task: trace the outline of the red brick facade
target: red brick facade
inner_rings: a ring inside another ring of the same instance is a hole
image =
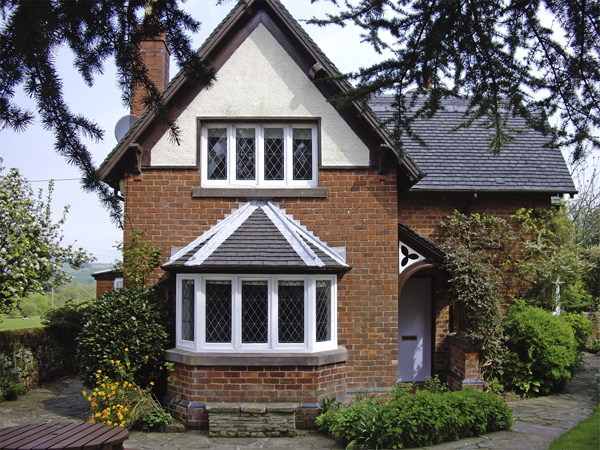
[[[273,401],[318,402],[327,397],[342,396],[346,390],[379,389],[391,387],[397,380],[398,298],[398,218],[423,235],[435,239],[440,221],[455,210],[466,212],[479,211],[508,216],[521,206],[542,206],[549,201],[544,196],[451,194],[397,193],[395,174],[383,176],[368,170],[320,170],[318,184],[328,190],[327,198],[277,198],[273,201],[331,247],[346,247],[347,262],[353,269],[338,278],[338,343],[349,351],[348,361],[338,367],[224,367],[216,368],[176,366],[176,381],[170,387],[170,395],[191,402],[224,401]],[[182,247],[206,231],[246,201],[241,198],[192,198],[192,187],[201,185],[199,170],[146,169],[139,175],[126,177],[124,190],[126,222],[125,240],[132,230],[144,231],[153,244],[163,249],[163,262],[169,258],[171,247]],[[459,361],[458,349],[449,345],[447,337],[453,331],[445,276],[438,270],[429,269],[418,274],[434,277],[434,371],[442,374],[451,370],[451,361]],[[477,378],[470,368],[464,373],[465,377]]]
[[[397,225],[397,198],[395,174],[383,176],[368,170],[322,170],[319,174],[319,185],[328,189],[327,199],[299,198],[274,198],[275,203],[331,247],[346,247],[346,262],[354,268],[338,280],[338,343],[345,346],[350,354],[346,377],[348,387],[354,388],[391,386],[396,380],[397,336],[398,256]],[[168,259],[171,247],[182,247],[209,229],[243,203],[246,199],[208,198],[191,198],[192,186],[200,186],[200,172],[193,170],[145,170],[140,175],[127,177],[124,191],[126,221],[125,240],[129,238],[131,230],[144,231],[153,244],[162,248],[164,261]]]

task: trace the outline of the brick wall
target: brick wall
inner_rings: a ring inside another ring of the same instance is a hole
[[[349,350],[346,378],[348,387],[386,387],[396,382],[397,336],[398,254],[397,231],[397,196],[395,175],[379,176],[376,171],[360,170],[323,170],[319,172],[320,186],[328,188],[328,196],[324,199],[302,198],[274,199],[275,203],[331,247],[346,247],[347,262],[354,268],[339,280],[338,293],[338,342]],[[163,249],[163,261],[168,260],[171,246],[182,247],[209,229],[243,203],[245,199],[215,198],[191,198],[192,186],[200,186],[200,173],[196,170],[157,170],[145,169],[141,175],[127,177],[125,181],[125,241],[129,239],[132,229],[146,232],[146,237]],[[156,278],[163,272],[159,270]]]
[[[344,383],[345,367],[343,362],[326,366],[290,367],[281,366],[247,367],[192,367],[175,363],[174,380],[169,386],[167,394],[173,397],[179,396],[183,399],[201,399],[205,402],[288,402],[302,403],[309,402],[315,403],[326,397],[340,397],[345,395]]]
[[[400,195],[398,207],[400,220],[424,236],[435,240],[439,230],[439,223],[448,216],[452,214],[455,210],[466,214],[476,212],[489,214],[507,218],[521,208],[548,208],[550,204],[550,198],[549,194],[503,193],[429,193],[411,192]]]

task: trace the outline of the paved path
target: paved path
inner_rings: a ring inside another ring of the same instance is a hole
[[[515,423],[510,431],[492,433],[478,437],[426,447],[431,450],[482,449],[539,450],[546,449],[553,440],[592,414],[599,399],[600,356],[585,355],[583,368],[560,393],[542,398],[510,401]],[[339,444],[321,434],[309,432],[294,438],[209,438],[206,432],[190,431],[183,433],[148,433],[133,430],[124,447],[148,450],[189,450],[206,449],[219,450],[264,449],[298,450],[309,449],[344,449]],[[67,377],[47,384],[21,397],[16,401],[0,403],[0,427],[4,427],[39,422],[74,420],[86,421],[89,404],[81,394],[82,386],[76,379]]]

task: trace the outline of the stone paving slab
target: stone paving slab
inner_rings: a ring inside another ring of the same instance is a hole
[[[593,414],[599,398],[600,356],[586,354],[582,368],[560,393],[541,398],[512,400],[508,402],[513,411],[515,423],[510,431],[502,431],[427,447],[431,450],[485,449],[502,450],[545,450],[554,439]],[[130,437],[125,443],[125,449],[156,450],[239,450],[243,449],[320,450],[344,449],[339,443],[317,432],[306,432],[292,438],[211,438],[206,431],[191,430],[184,433],[150,433],[139,431],[130,431]],[[31,423],[59,421],[87,421],[89,403],[81,394],[82,384],[74,377],[66,377],[49,383],[27,393],[16,401],[0,403],[0,428]]]

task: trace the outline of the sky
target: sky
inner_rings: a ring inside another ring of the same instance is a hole
[[[17,133],[8,129],[0,130],[0,155],[4,168],[16,167],[32,185],[35,190],[47,188],[49,178],[55,180],[52,207],[55,219],[59,218],[65,205],[71,205],[63,230],[63,243],[81,247],[94,255],[98,263],[112,263],[121,256],[115,246],[122,240],[122,231],[111,222],[108,212],[102,208],[96,194],[86,193],[81,189],[78,170],[68,164],[64,158],[56,154],[53,148],[54,138],[51,131],[44,130],[37,121],[23,132]],[[56,61],[59,74],[63,77],[65,98],[72,111],[82,114],[96,122],[105,132],[104,140],[98,143],[86,141],[95,163],[99,166],[117,143],[114,133],[114,126],[120,118],[129,113],[128,107],[123,106],[113,63],[106,65],[102,75],[96,76],[93,87],[88,87],[73,67],[70,51],[64,48],[56,54]],[[333,6],[324,0],[312,5],[309,0],[282,0],[284,5],[301,24],[321,49],[342,72],[350,72],[379,61],[381,57],[368,45],[361,42],[359,30],[351,27],[320,27],[305,24],[301,20],[313,17],[323,17],[325,11],[334,12]],[[202,24],[200,32],[192,36],[194,49],[199,47],[235,4],[232,0],[216,6],[216,0],[188,0],[182,7]],[[35,111],[35,104],[21,92],[16,95],[16,103]],[[172,57],[170,73],[172,78],[178,70]]]
[[[81,247],[94,255],[98,263],[112,263],[121,256],[115,246],[122,240],[122,231],[111,222],[108,212],[101,206],[96,194],[84,192],[80,187],[80,172],[54,151],[54,138],[52,132],[43,129],[37,117],[35,122],[23,132],[18,133],[8,129],[0,130],[0,157],[5,168],[15,167],[31,184],[35,191],[42,188],[45,192],[50,179],[55,180],[52,202],[53,216],[57,221],[66,205],[71,206],[63,229],[63,243]],[[85,141],[96,165],[100,165],[117,143],[114,133],[114,126],[120,118],[129,113],[129,109],[122,104],[113,62],[106,65],[102,75],[96,76],[93,87],[88,87],[73,66],[72,54],[66,48],[59,51],[56,56],[57,69],[64,82],[64,96],[72,111],[84,115],[95,122],[105,131],[104,140],[100,142]],[[310,35],[341,71],[351,71],[377,61],[379,56],[365,44],[360,43],[359,33],[356,29],[333,27],[323,28],[302,24]],[[192,36],[194,49],[200,47],[207,37],[235,5],[233,0],[216,5],[216,0],[188,0],[182,7],[202,24],[200,31]],[[283,3],[297,20],[308,19],[333,8],[326,1],[312,6],[309,0],[283,0]],[[35,111],[35,103],[22,92],[17,92],[15,98],[18,104]],[[178,70],[172,57],[170,76],[175,76]]]

